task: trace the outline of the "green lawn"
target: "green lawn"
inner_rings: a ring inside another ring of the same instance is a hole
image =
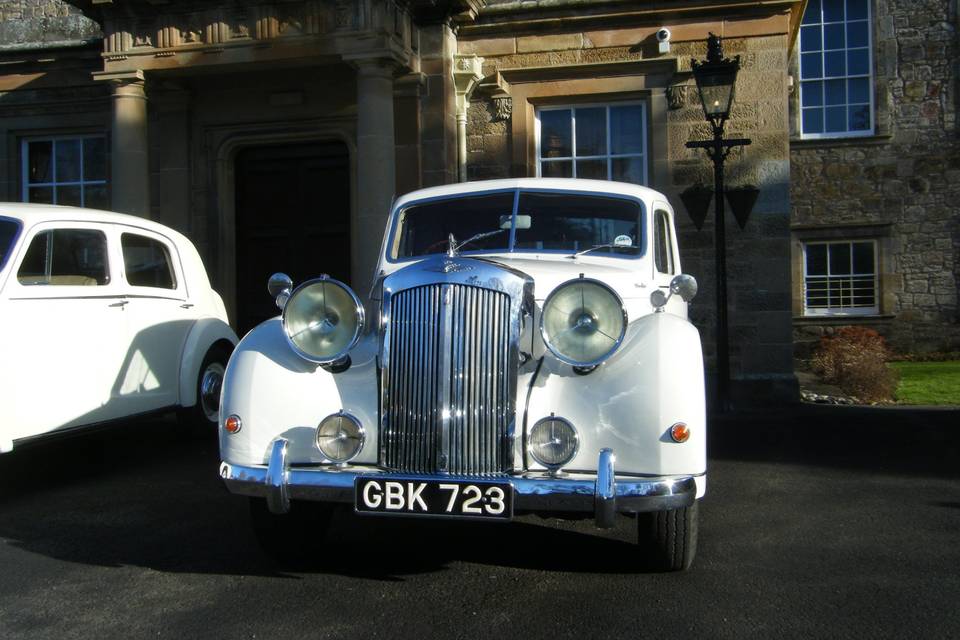
[[[903,404],[936,405],[960,405],[960,361],[946,361],[944,362],[893,362],[888,365],[899,372],[901,378],[896,394],[896,401]]]

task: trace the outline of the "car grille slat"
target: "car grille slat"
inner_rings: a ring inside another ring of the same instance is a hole
[[[510,347],[510,299],[507,293],[468,285],[442,283],[421,286],[397,292],[391,296],[388,337],[384,345],[387,355],[382,443],[382,461],[385,467],[400,471],[421,473],[444,472],[461,475],[482,475],[505,473],[511,467],[509,423],[511,416],[508,358]]]

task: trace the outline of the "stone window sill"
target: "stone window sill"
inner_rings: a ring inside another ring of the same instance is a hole
[[[789,143],[791,148],[827,148],[841,146],[872,146],[888,144],[892,141],[893,136],[889,134],[879,134],[871,136],[841,137],[833,138],[827,138],[807,139],[796,137],[791,137]]]
[[[801,325],[810,324],[845,325],[852,324],[866,324],[891,321],[896,317],[892,314],[874,314],[872,315],[831,315],[809,316],[793,316],[793,323]]]

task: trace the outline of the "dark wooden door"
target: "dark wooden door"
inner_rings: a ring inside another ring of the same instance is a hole
[[[282,271],[291,276],[295,285],[324,273],[350,284],[350,180],[348,151],[343,143],[312,143],[298,145],[253,147],[239,152],[235,162],[236,194],[237,324],[241,335],[267,318],[277,315],[278,310],[265,289],[269,275]]]

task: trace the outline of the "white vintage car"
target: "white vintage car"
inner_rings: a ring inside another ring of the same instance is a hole
[[[0,355],[0,453],[11,451],[16,444],[42,436],[61,433],[133,415],[178,408],[185,419],[213,425],[217,423],[221,385],[228,358],[238,340],[228,324],[223,302],[211,287],[200,257],[190,241],[174,230],[142,218],[81,208],[17,203],[0,204]]]
[[[221,475],[230,491],[250,497],[254,528],[263,547],[277,553],[311,546],[332,505],[343,503],[364,516],[410,516],[506,521],[526,512],[561,517],[593,517],[598,527],[612,527],[618,513],[637,519],[639,556],[672,570],[688,568],[696,552],[697,502],[706,489],[704,374],[699,333],[687,320],[687,303],[697,291],[694,278],[681,274],[671,206],[662,194],[640,186],[587,180],[517,179],[451,185],[421,190],[397,199],[389,219],[368,312],[349,286],[325,276],[297,285],[277,273],[268,286],[283,314],[258,326],[241,341],[227,369],[221,410]]]

